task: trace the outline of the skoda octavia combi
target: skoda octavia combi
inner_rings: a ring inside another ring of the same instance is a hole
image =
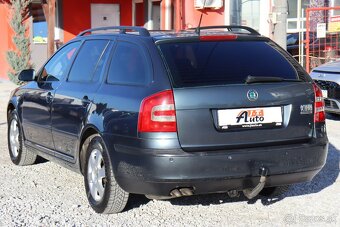
[[[12,92],[8,105],[8,143],[11,160],[17,165],[32,165],[38,156],[51,160],[84,175],[85,189],[90,205],[97,213],[117,213],[125,209],[130,193],[143,194],[149,198],[164,199],[208,193],[228,193],[232,196],[241,191],[250,199],[260,194],[273,195],[281,193],[291,184],[309,181],[318,173],[325,163],[328,145],[325,124],[324,103],[321,90],[294,58],[268,38],[262,36],[251,28],[240,26],[216,26],[178,32],[151,32],[141,27],[113,27],[99,28],[85,31],[63,46],[36,72],[31,69],[23,70],[18,76],[21,81],[27,82]]]

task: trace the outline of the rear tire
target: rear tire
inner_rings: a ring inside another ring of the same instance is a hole
[[[89,145],[86,151],[86,158],[84,172],[84,180],[87,197],[90,204],[93,209],[98,213],[103,213],[107,214],[114,213],[118,213],[122,211],[126,206],[129,197],[129,193],[124,191],[117,183],[114,176],[113,171],[112,165],[110,160],[109,155],[105,148],[104,143],[102,139],[99,134],[95,134],[97,135],[92,136],[90,140]]]
[[[289,185],[285,185],[285,186],[272,187],[264,188],[260,193],[260,195],[267,197],[274,197],[279,196],[283,194],[288,191],[290,186]]]
[[[9,114],[8,121],[8,134],[7,132],[8,147],[11,160],[14,164],[21,166],[31,165],[34,164],[37,158],[37,155],[31,151],[27,149],[25,145],[24,145],[22,129],[16,110],[14,110]]]

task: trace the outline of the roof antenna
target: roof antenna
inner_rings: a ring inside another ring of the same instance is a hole
[[[196,32],[199,36],[200,34],[200,28],[203,15],[203,11],[202,10],[200,17],[199,23],[196,29],[195,30],[195,34]],[[203,10],[205,8],[206,0],[204,0],[203,6]]]

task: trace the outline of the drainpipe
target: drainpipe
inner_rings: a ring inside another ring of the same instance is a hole
[[[181,23],[182,25],[181,20],[181,11],[182,7],[181,6],[181,2],[180,0],[176,0],[175,3],[175,29],[177,32],[181,30],[182,28]]]

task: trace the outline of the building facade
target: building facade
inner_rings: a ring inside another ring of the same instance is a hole
[[[62,44],[67,42],[73,38],[83,30],[96,27],[105,26],[127,25],[142,26],[152,30],[168,30],[175,29],[179,30],[196,27],[202,14],[202,26],[215,25],[228,25],[232,24],[249,26],[254,28],[259,31],[262,35],[271,37],[272,26],[275,19],[272,12],[275,8],[275,0],[163,0],[56,0],[55,27],[55,41]],[[41,0],[33,0],[30,6],[30,17],[27,23],[29,27],[29,33],[31,38],[32,60],[36,68],[39,68],[47,58],[47,49],[46,45],[47,35],[47,26],[41,4]],[[5,53],[9,49],[15,48],[12,43],[13,32],[9,25],[9,19],[11,15],[8,0],[0,0],[0,30],[2,34],[0,41],[0,78],[5,78],[9,67],[6,61]],[[303,24],[303,13],[306,8],[311,5],[315,6],[332,5],[340,4],[340,0],[288,0],[287,32],[296,32],[304,29]]]

